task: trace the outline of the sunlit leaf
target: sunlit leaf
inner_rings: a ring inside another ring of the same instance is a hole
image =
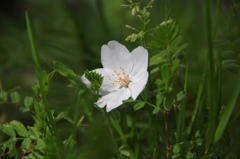
[[[22,123],[16,120],[14,120],[10,122],[11,127],[15,129],[15,130],[18,134],[19,135],[23,137],[27,137],[28,135],[27,129],[25,127]]]

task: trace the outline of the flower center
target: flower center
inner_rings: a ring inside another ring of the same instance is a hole
[[[132,82],[129,77],[130,76],[126,75],[126,71],[125,73],[124,70],[121,66],[120,69],[121,70],[119,74],[117,71],[114,71],[114,74],[111,75],[114,77],[114,80],[110,79],[112,78],[107,79],[113,82],[112,85],[116,85],[116,84],[120,85],[119,89],[124,88],[122,87],[128,88],[130,83]]]

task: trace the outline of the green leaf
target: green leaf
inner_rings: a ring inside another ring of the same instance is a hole
[[[194,153],[188,152],[186,156],[187,159],[192,159],[194,157]]]
[[[136,100],[134,100],[131,96],[129,99],[125,100],[123,100],[123,103],[127,103],[136,102]]]
[[[24,125],[20,122],[16,120],[14,120],[10,122],[11,127],[15,129],[15,130],[18,134],[19,135],[23,137],[27,137],[28,135],[28,133]]]
[[[223,68],[226,68],[231,69],[229,68],[235,69],[239,69],[240,67],[237,60],[233,59],[229,59],[231,60],[223,60],[222,62]]]
[[[60,119],[64,118],[68,115],[69,109],[64,110],[63,112],[59,113],[55,119],[55,121],[59,121]]]
[[[54,61],[54,65],[57,70],[61,75],[66,77],[70,71],[65,65],[60,62],[56,61],[55,63]]]
[[[22,112],[29,112],[30,110],[31,109],[24,107],[23,109],[22,107],[18,109]]]
[[[198,146],[202,146],[203,142],[203,139],[198,139],[197,138],[196,143]]]
[[[184,91],[182,91],[178,93],[177,96],[177,101],[181,101],[184,97],[185,99],[186,93]]]
[[[155,73],[161,70],[159,69],[161,68],[157,67],[153,69],[152,69],[150,73],[151,74]]]
[[[127,157],[130,157],[130,152],[126,150],[120,150],[120,154]]]
[[[7,123],[0,123],[0,130],[4,132],[6,134],[11,137],[15,137],[16,135],[14,130],[11,125],[10,125]]]
[[[161,71],[161,75],[162,79],[165,84],[166,85],[167,85],[170,79],[170,74],[169,70],[170,68],[166,65],[162,67]]]
[[[42,149],[46,147],[46,145],[43,139],[39,138],[37,140],[37,148],[41,150]]]
[[[87,79],[88,79],[91,84],[90,87],[94,92],[98,92],[100,87],[101,87],[102,83],[104,78],[101,74],[94,71],[90,71],[86,70],[85,72],[84,70],[84,74]]]
[[[160,106],[163,100],[164,96],[162,95],[165,93],[160,92],[162,93],[158,93],[156,97],[156,105],[159,106]]]
[[[164,97],[164,106],[165,110],[169,110],[172,106],[171,100],[167,97]]]
[[[162,50],[164,51],[161,51],[157,54],[151,57],[150,59],[149,66],[156,65],[161,64],[159,63],[167,62],[166,55],[167,57],[168,51],[166,50]]]
[[[2,101],[3,102],[7,102],[7,93],[1,90],[0,91],[0,103]]]
[[[145,106],[145,102],[140,102],[134,105],[134,110],[138,110],[144,107]]]
[[[10,93],[10,96],[13,103],[19,103],[20,101],[20,96],[18,92],[14,92]]]
[[[177,38],[173,40],[171,44],[171,48],[177,47],[178,45],[182,40],[182,36],[178,36]]]
[[[25,96],[24,103],[25,107],[29,108],[33,103],[34,99],[31,97],[27,96],[26,98]]]
[[[34,140],[37,140],[41,134],[35,127],[28,127],[29,131],[30,138]]]
[[[30,138],[25,138],[22,143],[21,146],[23,148],[28,150],[29,148],[30,150],[30,146],[32,142]]]
[[[152,113],[154,114],[158,114],[159,110],[160,112],[160,107],[155,107]]]
[[[174,154],[179,153],[181,148],[180,144],[175,144],[173,148],[173,152]]]
[[[181,51],[186,47],[189,45],[185,43],[186,44],[181,45],[174,53],[172,56],[172,59],[179,57],[181,55]]]
[[[221,115],[219,124],[218,125],[217,129],[215,133],[214,142],[215,143],[221,138],[225,130],[229,120],[231,116],[235,106],[236,106],[236,103],[239,96],[240,90],[240,71],[238,74],[236,83],[231,95],[230,96],[228,101]]]

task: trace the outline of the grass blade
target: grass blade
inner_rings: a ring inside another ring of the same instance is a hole
[[[36,70],[37,77],[39,84],[41,94],[42,98],[47,114],[48,119],[50,124],[49,129],[53,131],[54,132],[53,136],[55,137],[57,145],[60,147],[58,148],[62,148],[63,146],[60,136],[56,128],[53,117],[51,113],[50,107],[48,101],[46,97],[46,94],[44,90],[44,85],[43,76],[41,71],[41,67],[39,61],[38,53],[37,53],[36,49],[32,32],[32,30],[29,18],[27,11],[26,12],[25,17],[26,15],[26,21],[28,33],[29,38],[30,42],[31,49],[32,55]]]
[[[236,83],[236,86],[234,90],[232,95],[230,97],[228,103],[227,103],[225,108],[220,118],[220,121],[216,131],[214,139],[214,143],[216,143],[222,136],[225,130],[229,120],[231,116],[237,100],[239,96],[240,90],[240,73],[239,71],[238,76]]]

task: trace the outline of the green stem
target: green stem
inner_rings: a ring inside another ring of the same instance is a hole
[[[54,133],[55,134],[52,134],[55,138],[57,144],[61,149],[63,146],[63,144],[59,134],[56,127],[48,102],[44,88],[44,83],[42,74],[41,70],[41,66],[40,66],[38,54],[35,47],[34,39],[32,34],[32,30],[29,18],[27,11],[26,12],[26,21],[28,32],[28,34],[30,42],[31,47],[32,55],[36,70],[37,78],[39,83],[42,100],[44,104],[47,113],[47,117],[49,121],[50,126],[49,127],[50,131],[52,129]]]
[[[166,133],[167,139],[167,159],[169,158],[169,149],[171,148],[170,141],[170,136],[168,127],[167,116],[167,112],[165,111],[163,115],[164,117],[164,121]]]
[[[204,0],[205,12],[206,30],[207,35],[208,53],[209,74],[209,78],[208,83],[209,84],[208,88],[209,110],[209,114],[208,129],[206,135],[207,141],[206,145],[207,144],[206,156],[205,157],[208,155],[210,149],[211,149],[217,125],[217,106],[215,102],[215,82],[214,84],[215,80],[214,74],[215,76],[214,67],[214,60],[212,38],[211,18],[211,13],[210,2],[212,2],[208,0]]]

